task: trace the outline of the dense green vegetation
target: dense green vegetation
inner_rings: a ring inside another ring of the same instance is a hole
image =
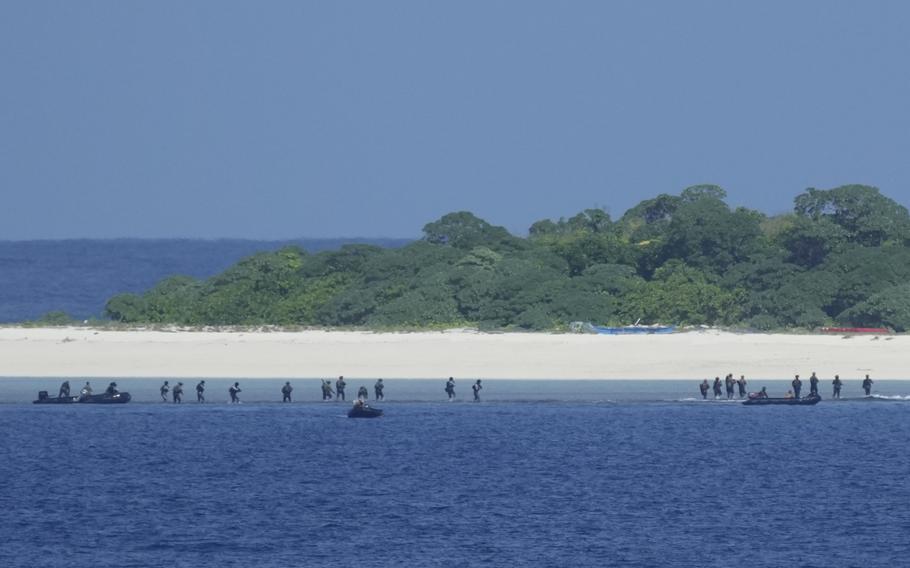
[[[551,329],[578,320],[604,324],[653,323],[739,325],[760,329],[838,324],[891,327],[899,331],[910,329],[910,221],[907,210],[872,187],[853,185],[827,190],[809,189],[796,197],[793,213],[771,217],[750,209],[728,207],[722,188],[704,185],[687,188],[678,195],[663,194],[640,203],[616,220],[600,209],[588,209],[568,219],[538,221],[530,227],[528,238],[520,238],[467,212],[452,213],[424,226],[424,238],[397,250],[357,244],[314,255],[295,247],[249,257],[221,274],[203,282],[179,275],[165,280],[143,295],[122,294],[108,301],[106,315],[120,322],[231,325],[257,324],[388,327],[442,327],[472,325],[488,328]]]

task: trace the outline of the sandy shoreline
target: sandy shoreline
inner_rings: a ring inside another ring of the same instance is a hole
[[[296,378],[345,376],[353,378],[433,378],[449,376],[511,379],[698,379],[731,373],[766,379],[788,378],[797,373],[806,376],[814,370],[823,378],[837,373],[847,380],[869,373],[875,379],[909,379],[910,336],[872,336],[745,334],[709,331],[647,336],[619,336],[525,333],[488,334],[466,331],[404,333],[380,333],[336,331],[263,332],[235,331],[115,331],[85,328],[30,328],[0,327],[0,377],[109,377]]]

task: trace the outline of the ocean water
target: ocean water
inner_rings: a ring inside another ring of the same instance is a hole
[[[243,567],[328,566],[758,566],[905,566],[910,564],[910,381],[879,382],[877,398],[860,398],[847,387],[852,398],[805,407],[746,407],[736,403],[693,400],[694,384],[672,381],[612,382],[487,381],[482,403],[469,403],[468,380],[459,385],[459,402],[443,402],[442,381],[388,381],[384,418],[372,420],[346,419],[347,404],[317,402],[317,381],[294,381],[298,403],[277,404],[279,381],[242,381],[244,404],[225,404],[227,381],[207,381],[209,404],[153,404],[159,382],[146,379],[117,381],[137,399],[125,406],[40,406],[27,403],[28,393],[41,388],[56,392],[56,381],[13,379],[0,382],[0,566],[18,567],[129,566]],[[768,382],[770,392],[785,384]]]
[[[126,292],[144,292],[166,277],[181,274],[205,279],[221,272],[242,258],[258,252],[274,250],[290,245],[297,245],[312,253],[337,248],[345,244],[360,242],[392,247],[402,246],[410,241],[403,239],[304,239],[280,241],[260,241],[231,239],[209,240],[175,239],[146,240],[142,239],[75,240],[0,241],[0,323],[36,319],[51,311],[64,311],[76,318],[83,319],[101,316],[106,302],[114,295]]]

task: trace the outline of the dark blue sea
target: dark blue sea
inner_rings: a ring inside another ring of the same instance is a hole
[[[106,301],[117,294],[126,292],[143,293],[168,276],[181,275],[205,278],[218,274],[242,258],[258,252],[276,250],[289,245],[300,246],[311,253],[338,248],[345,244],[364,242],[383,246],[398,247],[410,242],[405,239],[304,239],[281,241],[263,241],[228,239],[212,240],[162,239],[0,241],[0,323],[34,320],[52,311],[63,311],[77,319],[101,317]]]
[[[209,381],[208,403],[154,403],[159,380],[124,381],[120,386],[137,394],[133,403],[117,406],[40,406],[27,403],[36,388],[56,391],[57,381],[5,379],[0,390],[0,567],[106,567],[477,566],[896,567],[910,564],[910,381],[880,382],[877,396],[863,399],[851,383],[844,388],[851,398],[805,407],[745,407],[735,402],[699,401],[691,397],[695,383],[489,381],[480,404],[461,400],[443,403],[441,382],[387,380],[384,417],[372,420],[348,419],[346,403],[318,403],[316,381],[299,382],[292,405],[275,402],[279,381],[245,381],[242,405],[226,404],[226,381]]]

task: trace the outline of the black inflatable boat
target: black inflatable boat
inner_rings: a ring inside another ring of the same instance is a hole
[[[349,418],[374,418],[382,416],[383,410],[371,407],[365,403],[362,404],[356,404],[349,410],[348,415]]]
[[[782,398],[760,397],[751,397],[741,403],[744,405],[814,405],[821,401],[821,397],[817,395],[812,395],[802,398]]]
[[[37,400],[33,401],[34,404],[122,404],[131,401],[131,395],[127,392],[120,392],[113,394],[104,393],[100,394],[80,396],[56,397],[49,397],[47,391],[40,391]]]

